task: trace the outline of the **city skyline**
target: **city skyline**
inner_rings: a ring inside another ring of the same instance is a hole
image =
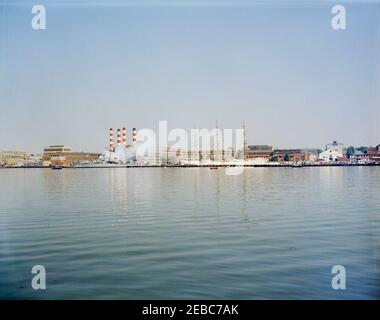
[[[151,128],[157,130],[158,120],[167,120],[170,129],[213,128],[216,119],[221,129],[241,128],[243,120],[247,126],[248,144],[269,144],[280,148],[291,147],[323,147],[334,139],[348,146],[376,146],[380,143],[379,116],[379,47],[378,42],[379,8],[376,2],[370,2],[365,6],[344,2],[347,12],[347,30],[337,31],[330,27],[332,1],[321,4],[302,3],[292,6],[289,1],[239,3],[230,6],[204,5],[188,5],[106,6],[40,3],[47,6],[47,29],[38,32],[30,27],[32,1],[22,1],[20,5],[2,4],[0,14],[0,108],[2,116],[0,120],[0,150],[23,150],[35,153],[52,144],[68,144],[75,150],[100,151],[107,147],[107,131],[110,127]]]

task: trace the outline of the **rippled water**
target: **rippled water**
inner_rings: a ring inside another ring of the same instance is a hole
[[[66,169],[59,171],[44,169],[0,169],[0,298],[72,298],[161,299],[165,298],[266,299],[307,299],[326,298],[330,299],[379,298],[380,279],[379,272],[380,168],[373,167],[329,168],[247,168],[241,176],[227,176],[224,171],[195,168],[89,169]],[[47,272],[47,289],[36,291],[31,288],[31,267],[37,264],[45,265]],[[344,265],[347,273],[346,290],[332,290],[331,285],[331,267],[337,264]]]

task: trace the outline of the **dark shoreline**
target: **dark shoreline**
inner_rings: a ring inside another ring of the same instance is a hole
[[[346,164],[338,163],[336,164],[304,164],[301,166],[295,166],[291,164],[280,164],[276,165],[264,164],[235,165],[181,165],[183,166],[175,165],[164,166],[162,165],[146,165],[142,166],[136,165],[115,165],[93,166],[95,165],[68,167],[61,167],[67,169],[100,169],[123,168],[242,168],[247,167],[270,168],[284,168],[323,167],[367,167],[380,166],[380,163],[366,164]],[[33,166],[26,167],[0,167],[0,169],[51,169],[51,167]]]

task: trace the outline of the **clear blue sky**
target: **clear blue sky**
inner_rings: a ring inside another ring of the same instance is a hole
[[[380,49],[380,2],[314,1],[209,1],[158,1],[73,1],[0,1],[0,150],[13,149],[40,153],[43,147],[52,144],[67,144],[79,151],[102,151],[107,145],[108,127],[157,128],[159,120],[168,120],[170,128],[212,127],[217,119],[221,128],[238,128],[244,120],[248,129],[248,139],[250,144],[268,144],[279,147],[322,147],[331,140],[338,140],[348,145],[375,145],[380,143],[380,101],[379,97]],[[347,30],[335,31],[330,26],[332,4],[345,4],[347,12]],[[31,28],[31,6],[38,3],[45,5],[47,12],[47,30],[36,31]]]

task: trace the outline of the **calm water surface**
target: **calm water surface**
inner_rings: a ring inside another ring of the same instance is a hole
[[[380,298],[380,284],[379,270],[380,167],[329,168],[247,168],[241,176],[225,176],[225,170],[144,168],[140,169],[66,169],[59,171],[44,169],[0,169],[0,298],[50,299],[54,298],[177,299],[193,298],[204,299],[310,299],[325,298],[329,299]],[[47,272],[47,290],[34,291],[31,287],[31,267],[38,264],[45,265]],[[331,289],[331,267],[337,264],[345,265],[347,273],[347,289],[338,291]]]

